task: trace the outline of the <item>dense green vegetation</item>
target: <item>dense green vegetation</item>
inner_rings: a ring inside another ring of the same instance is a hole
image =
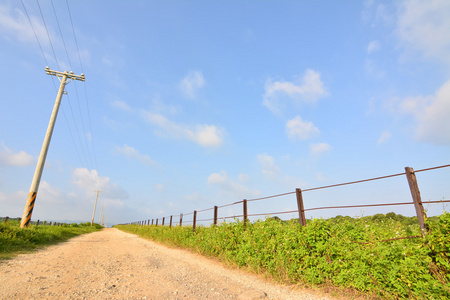
[[[199,226],[194,233],[191,227],[183,227],[120,225],[115,227],[168,245],[191,249],[209,256],[213,256],[285,282],[332,286],[360,291],[368,295],[391,298],[448,299],[450,295],[450,213],[427,219],[428,234],[423,238],[416,219],[390,213],[389,214],[355,218],[338,216],[334,218],[309,220],[306,227],[300,226],[296,220],[282,221],[277,218],[270,218],[249,223],[245,230],[242,222],[238,221],[209,227]],[[391,239],[410,236],[421,236],[417,238],[384,241]]]
[[[19,225],[19,220],[11,219],[6,223],[4,221],[0,223],[0,259],[4,259],[12,257],[18,254],[48,245],[64,241],[72,237],[82,234],[100,230],[102,227],[96,224],[90,227],[90,223],[75,224],[63,224],[60,226],[42,226],[30,225],[30,227],[26,229],[21,229]]]

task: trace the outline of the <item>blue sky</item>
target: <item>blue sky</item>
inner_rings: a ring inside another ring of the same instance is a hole
[[[450,140],[450,2],[444,1],[198,1],[39,1],[40,9],[35,1],[14,1],[2,0],[0,4],[0,144],[0,214],[21,217],[59,84],[58,80],[44,72],[47,63],[52,70],[85,73],[86,82],[71,82],[66,87],[37,197],[33,220],[91,220],[96,190],[101,190],[96,218],[102,205],[108,224],[165,217],[238,201],[314,187],[399,173],[407,166],[419,169],[448,164]],[[303,194],[306,207],[412,201],[406,179],[402,177]],[[417,174],[423,200],[449,199],[449,168]],[[296,210],[295,195],[249,203],[249,214]],[[391,207],[387,208],[319,211],[307,213],[307,217],[329,217],[339,214],[352,216],[393,211],[407,215],[414,215],[413,207]],[[220,216],[240,214],[241,206],[230,206],[219,211]],[[426,205],[430,214],[441,214],[443,205]],[[211,211],[198,216],[203,219],[212,217]]]

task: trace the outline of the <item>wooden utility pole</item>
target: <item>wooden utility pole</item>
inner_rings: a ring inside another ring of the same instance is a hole
[[[85,81],[85,77],[83,73],[80,75],[74,75],[73,71],[69,72],[59,72],[50,70],[47,66],[45,70],[48,75],[57,76],[61,83],[56,99],[50,120],[38,161],[30,189],[26,205],[23,214],[20,225],[21,228],[25,227],[29,227],[32,214],[35,203],[36,197],[40,182],[46,158],[58,111],[60,106],[61,100],[67,80],[76,80]]]
[[[94,208],[94,209],[91,222],[91,226],[93,225],[94,219],[96,208],[98,198],[99,192],[103,192],[99,190],[95,191],[97,192],[96,197]]]

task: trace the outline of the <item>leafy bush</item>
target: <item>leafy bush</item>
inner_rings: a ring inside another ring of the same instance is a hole
[[[450,214],[445,213],[438,218],[427,219],[427,225],[431,232],[423,239],[416,219],[390,213],[386,215],[376,215],[371,217],[353,218],[339,216],[328,220],[320,219],[308,220],[306,228],[293,221],[283,221],[273,218],[248,223],[245,230],[242,222],[223,223],[217,226],[198,227],[194,233],[191,227],[174,227],[126,225],[117,226],[119,229],[170,245],[192,249],[205,255],[218,257],[224,260],[249,269],[267,274],[281,281],[296,283],[327,284],[353,289],[387,298],[416,298],[437,299],[450,298]],[[420,238],[400,239],[396,238],[418,236]]]

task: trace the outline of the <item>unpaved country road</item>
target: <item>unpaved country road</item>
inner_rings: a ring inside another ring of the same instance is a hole
[[[314,291],[295,291],[289,288],[271,284],[257,276],[247,274],[242,271],[227,269],[217,262],[184,250],[171,249],[158,244],[115,229],[105,229],[98,232],[80,236],[61,244],[49,247],[31,254],[20,255],[12,260],[0,262],[0,299],[7,299],[261,299],[313,299],[331,299]]]

